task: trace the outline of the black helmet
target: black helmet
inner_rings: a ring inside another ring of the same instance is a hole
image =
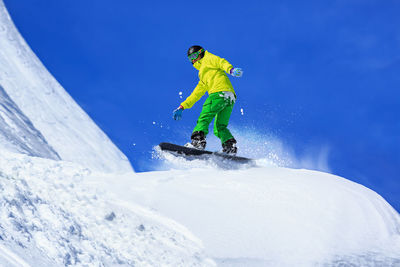
[[[190,61],[193,63],[193,61],[197,59],[200,55],[200,58],[204,57],[205,51],[201,46],[195,45],[189,48],[187,52],[187,55]]]

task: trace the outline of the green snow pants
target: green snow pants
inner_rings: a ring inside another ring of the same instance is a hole
[[[197,124],[193,131],[193,132],[200,131],[204,132],[205,136],[209,133],[209,126],[215,116],[214,127],[214,134],[220,139],[222,144],[233,137],[231,133],[227,128],[232,111],[234,105],[235,99],[229,98],[225,92],[218,92],[209,95],[204,104],[200,115],[197,121]]]

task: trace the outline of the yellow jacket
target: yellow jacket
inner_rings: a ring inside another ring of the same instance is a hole
[[[181,104],[185,109],[189,109],[204,95],[206,91],[210,94],[223,91],[227,91],[235,93],[232,85],[229,79],[225,73],[229,73],[233,67],[228,61],[213,54],[205,50],[205,54],[203,58],[195,62],[193,65],[199,72],[199,76],[198,74],[200,80],[195,88],[189,97],[183,102]]]

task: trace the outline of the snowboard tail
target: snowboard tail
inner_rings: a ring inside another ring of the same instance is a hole
[[[164,142],[159,144],[159,146],[162,151],[166,151],[176,153],[181,155],[190,156],[199,156],[206,155],[210,156],[214,155],[219,157],[237,162],[246,163],[250,163],[254,161],[255,160],[251,159],[234,155],[227,154],[219,152],[213,152],[205,150],[201,150],[187,147],[170,143],[169,143]]]

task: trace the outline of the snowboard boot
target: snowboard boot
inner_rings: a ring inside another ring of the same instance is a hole
[[[237,148],[236,144],[237,142],[233,137],[222,144],[223,149],[222,151],[223,153],[232,154],[236,154],[237,152]]]
[[[192,133],[191,138],[191,145],[193,145],[193,147],[200,150],[204,150],[206,146],[206,140],[204,132],[200,131],[196,131]]]

